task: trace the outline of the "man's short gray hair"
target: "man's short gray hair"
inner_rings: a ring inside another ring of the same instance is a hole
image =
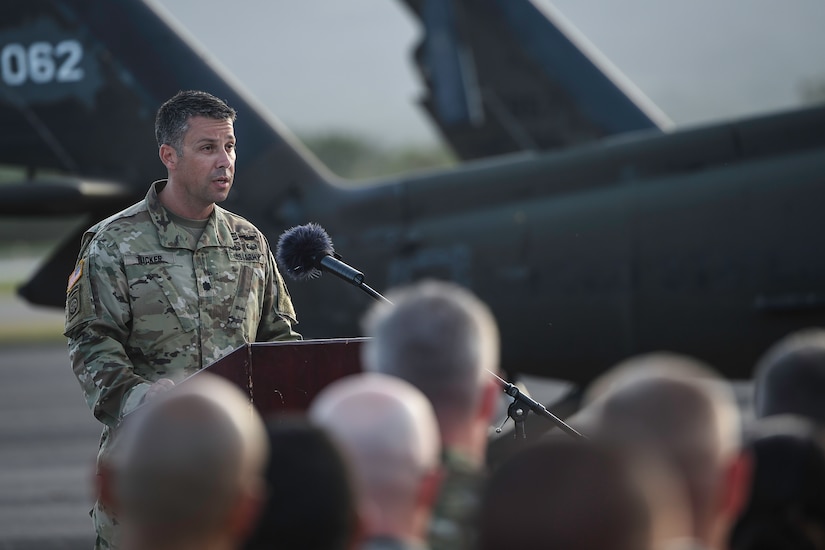
[[[172,146],[180,156],[183,152],[182,146],[184,137],[189,127],[189,121],[191,117],[198,116],[216,120],[230,120],[234,122],[236,118],[236,111],[224,101],[206,92],[189,90],[179,92],[160,107],[157,113],[155,123],[155,133],[158,147],[164,144]]]
[[[499,358],[499,337],[497,325],[488,307],[468,290],[453,283],[428,280],[392,292],[389,296],[394,305],[378,304],[365,316],[364,325],[367,333],[374,337],[363,347],[363,362],[366,370],[397,376],[411,383],[422,391],[433,404],[438,414],[445,410],[468,413],[475,407],[487,370],[497,371]]]

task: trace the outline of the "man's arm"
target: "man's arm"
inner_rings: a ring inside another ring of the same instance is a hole
[[[151,386],[151,382],[135,374],[125,346],[131,328],[131,311],[128,286],[120,255],[115,245],[95,239],[82,247],[81,256],[69,281],[67,292],[65,335],[69,338],[69,353],[73,369],[93,413],[102,423],[114,428],[123,416],[138,406]]]

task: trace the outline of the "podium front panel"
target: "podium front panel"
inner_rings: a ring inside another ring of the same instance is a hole
[[[289,343],[264,343],[252,345],[251,396],[253,402],[258,410],[265,414],[274,411],[302,411],[306,409],[317,394],[330,383],[342,377],[360,372],[360,347],[363,339],[332,339],[328,340],[311,340]]]
[[[202,370],[225,378],[243,390],[262,415],[278,412],[306,410],[314,397],[331,382],[348,375],[360,372],[360,346],[367,338],[329,339],[288,342],[254,343],[241,347]]]

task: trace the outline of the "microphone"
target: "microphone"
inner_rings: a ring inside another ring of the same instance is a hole
[[[335,252],[331,239],[325,230],[318,224],[312,223],[293,227],[284,232],[278,239],[276,254],[276,261],[279,267],[286,275],[295,280],[300,281],[315,279],[321,276],[322,272],[326,271],[360,288],[377,300],[389,302],[386,298],[368,286],[365,282],[365,277],[363,273],[343,262],[340,256]]]

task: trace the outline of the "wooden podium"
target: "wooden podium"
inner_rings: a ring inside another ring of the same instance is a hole
[[[201,370],[225,378],[242,389],[262,416],[284,411],[304,411],[313,399],[325,386],[342,377],[360,372],[360,346],[367,338],[341,338],[287,342],[253,343],[241,347]]]

